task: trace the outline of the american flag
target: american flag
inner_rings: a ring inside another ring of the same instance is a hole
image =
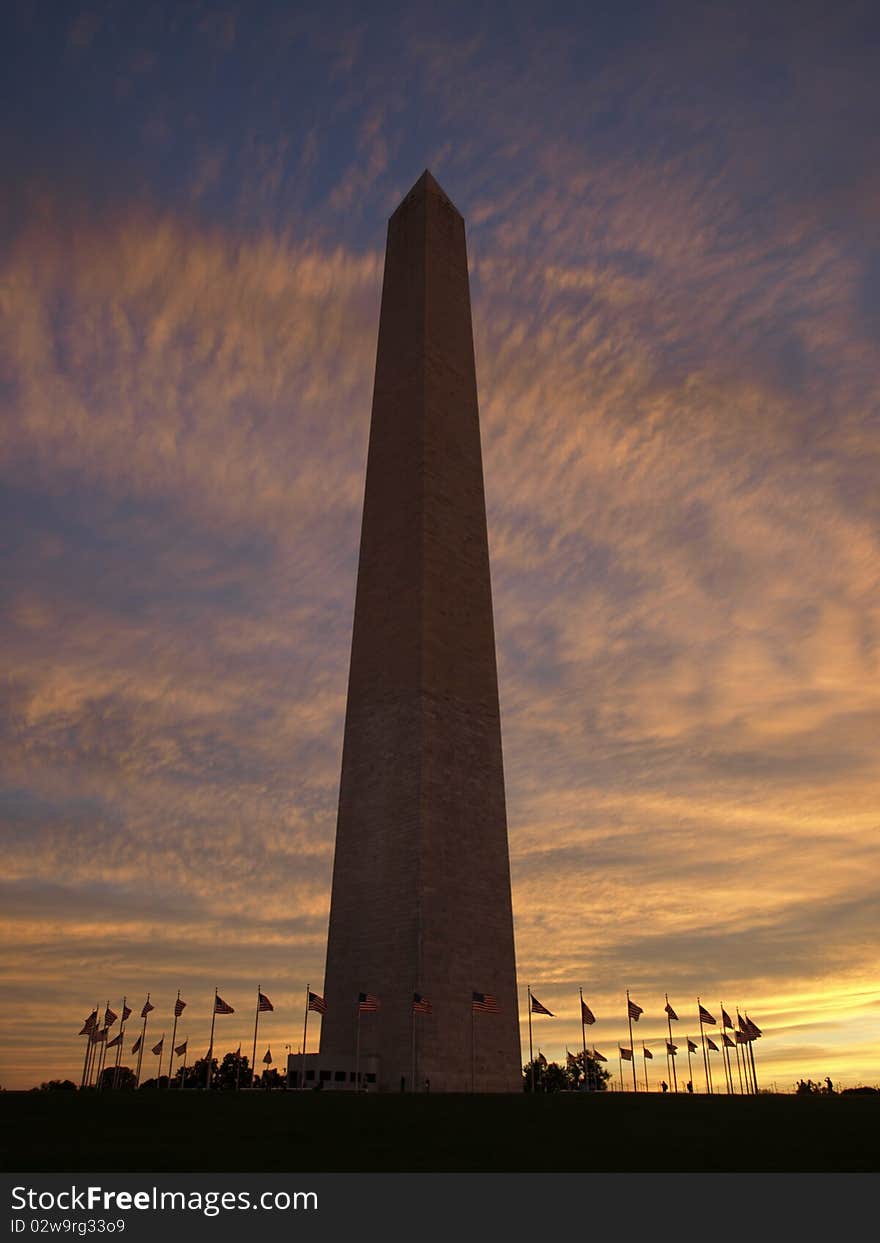
[[[106,1027],[110,1027],[116,1022],[118,1015],[108,1006],[105,1011],[104,1023]]]
[[[725,1032],[723,1035],[723,1044],[728,1047],[735,1047],[734,1041]]]
[[[619,1046],[619,1052],[621,1057],[625,1060],[632,1060],[632,1051],[627,1047]]]
[[[664,1008],[670,1020],[674,1021],[678,1021],[678,1017],[670,1003],[667,1002]]]
[[[736,1043],[740,1044],[744,1044],[749,1042],[749,1036],[745,1033],[738,1030],[735,1034]]]
[[[667,1052],[673,1056],[675,1056],[677,1049],[677,1045],[672,1042],[666,1041]]]
[[[233,1007],[232,1007],[221,998],[218,993],[215,997],[215,1001],[214,1014],[231,1014],[235,1012]]]
[[[695,1054],[698,1050],[698,1045],[687,1037],[687,1043],[688,1051]]]
[[[132,1014],[132,1010],[127,1005],[123,1005],[121,1020],[124,1024]]]
[[[418,993],[414,993],[412,1007],[413,1013],[431,1014],[432,1010],[431,1003],[426,997]]]
[[[188,1042],[186,1039],[183,1043],[175,1047],[174,1050],[175,1055],[180,1056],[186,1053]]]
[[[107,1029],[105,1028],[100,1029],[96,1028],[93,1028],[90,1034],[91,1043],[99,1043],[107,1040]]]
[[[706,1043],[708,1048],[713,1051],[719,1051],[719,1046],[714,1042],[712,1038],[707,1036],[706,1039]]]
[[[628,1000],[628,1017],[634,1021],[638,1021],[640,1015],[643,1013],[643,1009],[631,1000]]]
[[[591,1052],[590,1056],[596,1061],[607,1062],[607,1058],[603,1055],[594,1047]]]
[[[646,1048],[643,1044],[643,1053],[644,1057],[653,1060],[653,1054],[650,1049]]]
[[[500,1013],[500,1009],[494,996],[474,991],[472,994],[472,1011],[486,1013]]]
[[[327,1010],[327,1004],[324,998],[312,992],[308,992],[308,1010],[316,1012],[323,1015]]]
[[[175,1017],[180,1017],[187,1003],[178,997],[175,1003],[174,1012]]]
[[[154,1009],[154,1006],[150,1003],[148,998],[145,1003],[141,1013],[140,1017],[145,1018],[147,1017],[148,1013]]]
[[[724,1008],[722,1006],[721,1011],[723,1027],[733,1029],[734,1024],[730,1017]]]
[[[86,1019],[79,1035],[87,1035],[97,1026],[97,1010],[94,1010]]]
[[[141,1043],[142,1037],[139,1035],[131,1049],[132,1054],[138,1053],[141,1047]]]
[[[715,1024],[716,1020],[702,1005],[698,1003],[699,1013],[699,1021],[703,1024]]]
[[[552,1017],[554,1017],[553,1013],[539,1002],[537,998],[533,995],[531,995],[531,1012],[534,1013],[543,1014]]]
[[[152,1048],[152,1052],[154,1055],[158,1055],[162,1053],[163,1048],[164,1044],[164,1034],[159,1042]]]
[[[258,1012],[274,1011],[274,1008],[267,996],[259,992],[258,995]]]
[[[748,1028],[747,1023],[743,1016],[738,1011],[737,1018],[739,1029],[742,1033],[748,1033]]]
[[[273,1061],[270,1048],[267,1048],[266,1054],[264,1056],[262,1060],[265,1065],[271,1065]]]
[[[581,1000],[581,1006],[582,1022],[588,1025],[595,1023],[595,1016],[583,1000]]]
[[[378,1011],[380,1007],[380,999],[374,995],[361,992],[358,999],[358,1012],[361,1013]]]
[[[113,1040],[107,1042],[107,1049],[112,1048],[117,1046],[122,1043],[123,1035],[121,1031]]]
[[[764,1034],[762,1032],[757,1026],[747,1015],[746,1017],[747,1033],[750,1039],[759,1038]]]

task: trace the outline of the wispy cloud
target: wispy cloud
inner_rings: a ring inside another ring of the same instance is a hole
[[[739,15],[695,7],[679,40],[647,15],[638,41],[612,19],[589,39],[521,13],[502,33],[488,16],[462,35],[419,15],[391,29],[356,20],[332,30],[307,11],[273,13],[259,33],[241,11],[180,19],[201,87],[214,93],[219,64],[260,62],[253,105],[237,112],[243,81],[231,78],[220,127],[168,75],[167,47],[147,31],[134,58],[102,63],[100,19],[73,21],[65,57],[139,84],[120,101],[130,133],[152,124],[127,191],[89,154],[19,183],[0,286],[5,531],[2,639],[9,666],[0,721],[7,989],[19,1011],[0,1025],[4,1085],[76,1070],[76,1039],[45,1034],[62,1009],[73,1031],[99,994],[189,988],[206,1015],[220,960],[232,990],[253,991],[253,978],[321,977],[386,212],[434,154],[437,174],[468,219],[520,973],[563,1018],[541,1029],[548,1056],[579,1042],[574,995],[583,984],[600,1014],[596,1043],[623,1038],[619,996],[628,985],[646,999],[645,1038],[662,1038],[662,992],[748,1004],[767,1033],[758,1055],[772,1074],[878,1078],[866,1025],[876,993],[880,543],[877,329],[868,222],[875,189],[864,78],[835,40],[821,58],[816,15],[762,45]],[[296,63],[317,93],[314,107],[286,85]],[[790,93],[773,94],[780,64]]]

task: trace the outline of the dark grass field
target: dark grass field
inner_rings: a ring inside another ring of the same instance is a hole
[[[880,1167],[880,1097],[699,1097],[621,1094],[528,1096],[399,1096],[304,1093],[188,1093],[88,1094],[0,1093],[4,1170],[19,1172],[545,1172],[876,1172]]]

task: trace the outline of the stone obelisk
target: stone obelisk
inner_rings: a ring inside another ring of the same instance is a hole
[[[322,1022],[321,1063],[353,1064],[356,1051],[379,1058],[379,1088],[445,1091],[519,1091],[521,1070],[512,909],[492,601],[464,219],[427,170],[389,218],[346,713],[325,982],[327,1010]],[[378,997],[380,1009],[357,1016],[360,992]],[[474,993],[493,997],[497,1009],[473,1009]],[[412,1013],[415,993],[428,1000],[430,1013]]]

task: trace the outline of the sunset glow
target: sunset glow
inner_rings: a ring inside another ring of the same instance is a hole
[[[598,1019],[587,1038],[610,1058],[627,1035],[626,989],[645,1011],[634,1034],[653,1048],[652,1088],[664,1072],[665,992],[680,1016],[676,1036],[698,1035],[697,1004],[749,1013],[765,1034],[755,1047],[759,1084],[790,1092],[799,1077],[879,1085],[880,491],[877,93],[867,7],[625,5],[579,18],[539,17],[536,6],[411,5],[371,18],[358,6],[163,4],[149,11],[97,1],[87,9],[20,5],[8,17],[4,168],[14,191],[1,217],[0,348],[4,678],[0,738],[3,939],[0,1086],[17,1089],[82,1072],[81,1022],[94,1006],[155,1003],[149,1031],[170,1036],[176,990],[189,1002],[177,1034],[205,1054],[215,985],[237,1012],[217,1020],[217,1049],[249,1048],[258,982],[275,1005],[259,1027],[278,1064],[300,1046],[306,985],[321,990],[386,219],[423,168],[430,166],[467,221],[499,674],[524,1062],[528,1058],[526,985],[557,1017],[534,1019],[535,1042],[551,1060],[580,1049],[579,987]]]

